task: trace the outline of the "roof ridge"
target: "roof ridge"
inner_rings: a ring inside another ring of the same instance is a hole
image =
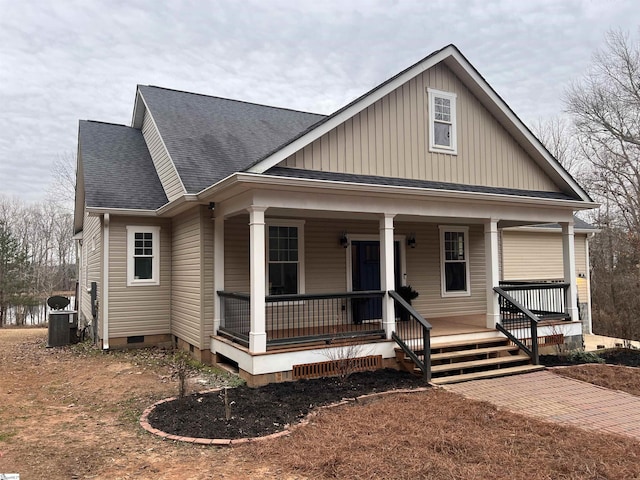
[[[327,115],[318,113],[300,110],[284,107],[280,107],[253,102],[212,95],[171,88],[154,85],[142,85],[138,84],[138,87],[147,87],[159,89],[174,92],[216,99],[240,103],[262,107],[305,114],[326,117]]]

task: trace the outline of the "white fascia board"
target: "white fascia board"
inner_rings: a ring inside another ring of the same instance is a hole
[[[138,94],[146,110],[146,112],[150,117],[155,127],[158,134],[158,137],[164,148],[173,168],[176,175],[181,185],[183,194],[186,194],[186,189],[182,180],[178,172],[174,162],[161,134],[158,127],[156,122],[142,94],[138,88]]]
[[[245,171],[254,173],[262,173],[276,165],[331,130],[354,116],[416,76],[442,61],[456,51],[454,47],[449,46],[420,62],[390,82],[376,89],[360,100],[333,117],[329,119],[316,128],[285,146]]]
[[[158,216],[168,216],[183,211],[185,207],[189,207],[188,203],[192,203],[200,201],[196,194],[185,194],[171,201],[159,208],[155,211]]]
[[[237,173],[236,178],[240,182],[259,184],[267,186],[279,186],[300,187],[306,189],[311,188],[333,190],[341,190],[351,192],[410,195],[416,196],[466,200],[479,200],[504,203],[506,201],[512,203],[551,206],[565,208],[569,207],[575,210],[580,210],[596,208],[599,204],[576,200],[564,200],[528,197],[520,197],[502,194],[475,192],[469,192],[411,187],[355,183],[312,179],[304,179],[247,173]]]
[[[116,208],[92,207],[87,207],[86,210],[88,214],[93,216],[96,215],[110,214],[114,215],[133,216],[156,217],[158,216],[155,210],[134,209]]]
[[[521,226],[520,226],[516,227],[507,227],[502,230],[509,231],[528,232],[551,233],[561,233],[562,231],[561,227],[556,228],[552,227]],[[587,234],[598,233],[602,230],[599,229],[592,229],[574,228],[574,233]]]
[[[504,117],[524,138],[535,150],[538,155],[544,159],[553,172],[558,176],[578,195],[585,201],[591,201],[588,195],[569,173],[564,170],[556,159],[551,156],[547,150],[514,113],[486,81],[482,77],[468,61],[457,51],[453,50],[451,56],[468,76],[470,80],[476,84],[493,104],[497,106]],[[459,76],[459,72],[453,67],[454,73]]]

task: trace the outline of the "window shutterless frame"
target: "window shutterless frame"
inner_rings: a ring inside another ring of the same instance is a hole
[[[431,152],[452,154],[457,156],[457,117],[456,100],[457,96],[455,93],[439,91],[434,89],[428,88],[429,132],[429,151]]]
[[[458,297],[471,295],[470,283],[469,240],[469,228],[458,226],[439,226],[440,233],[441,279],[441,297]]]
[[[127,226],[127,286],[139,286],[160,285],[160,227],[156,226]]]
[[[293,294],[305,294],[305,283],[304,220],[276,219],[266,219],[265,239],[266,245],[266,295]],[[293,275],[297,276],[295,282],[291,280]]]

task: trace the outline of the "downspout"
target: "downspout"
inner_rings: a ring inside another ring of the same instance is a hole
[[[108,306],[109,290],[108,286],[109,274],[109,231],[110,215],[107,213],[104,214],[103,229],[103,263],[102,296],[102,302],[100,310],[102,312],[103,332],[103,350],[109,350],[108,310]]]

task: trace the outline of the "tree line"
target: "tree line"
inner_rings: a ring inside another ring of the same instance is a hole
[[[630,339],[640,339],[640,41],[621,31],[612,31],[607,34],[603,47],[594,54],[590,68],[582,78],[577,80],[566,90],[564,102],[568,120],[559,117],[540,122],[533,129],[549,150],[584,187],[595,201],[601,204],[601,208],[584,213],[585,219],[601,230],[590,241],[592,308],[594,333]]]
[[[55,187],[51,187],[45,201],[29,204],[19,199],[0,195],[0,328],[12,322],[18,325],[42,323],[46,321],[44,304],[49,296],[59,292],[70,292],[75,290],[76,268],[76,257],[73,236],[73,216],[71,208],[74,193],[75,171],[75,160],[71,154],[58,159],[53,166],[56,171],[54,181]]]

